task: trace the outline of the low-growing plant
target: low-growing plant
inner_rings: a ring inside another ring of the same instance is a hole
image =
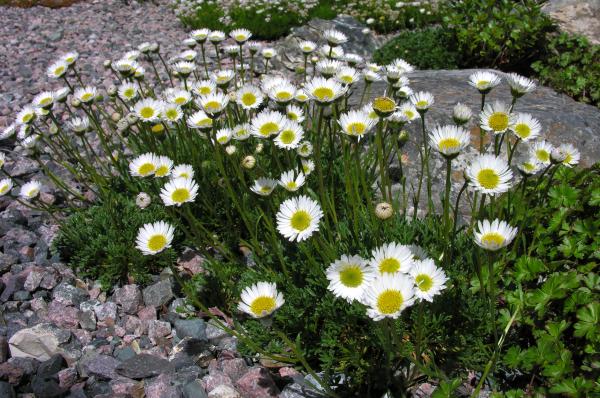
[[[544,53],[541,58],[532,64],[532,68],[536,73],[540,81],[580,101],[600,106],[600,49],[600,45],[592,45],[584,36],[571,35],[566,32],[552,37],[549,41]]]

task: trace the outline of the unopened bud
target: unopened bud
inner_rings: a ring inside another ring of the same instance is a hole
[[[251,169],[255,167],[256,161],[255,157],[251,155],[247,155],[242,161],[242,166],[247,169]]]
[[[393,209],[392,205],[386,202],[381,202],[381,203],[376,204],[375,213],[378,219],[384,220],[389,219],[393,214]]]

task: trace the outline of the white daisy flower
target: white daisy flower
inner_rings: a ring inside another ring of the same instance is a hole
[[[232,58],[236,58],[237,54],[238,56],[240,52],[240,48],[236,45],[229,45],[223,47],[223,51]]]
[[[301,125],[296,122],[288,120],[285,123],[281,131],[274,140],[274,142],[277,147],[289,150],[292,150],[297,148],[304,135],[304,132]]]
[[[171,170],[171,174],[172,178],[183,178],[192,179],[194,176],[194,171],[192,166],[188,164],[181,164],[176,166]]]
[[[173,161],[169,158],[166,156],[157,156],[156,159],[156,169],[154,173],[155,178],[156,177],[165,177],[170,175],[173,167]]]
[[[308,141],[302,141],[298,146],[296,150],[297,150],[297,152],[300,156],[305,158],[313,154],[313,148],[312,144]]]
[[[34,119],[36,117],[36,113],[34,108],[30,106],[26,106],[22,108],[22,110],[17,114],[16,118],[16,122],[21,125],[26,125],[31,123]]]
[[[70,119],[67,123],[67,124],[72,131],[76,133],[84,133],[89,130],[90,126],[90,122],[89,117],[86,116],[82,117],[74,117]]]
[[[263,75],[261,78],[261,85],[262,91],[266,93],[270,91],[273,87],[284,84],[291,84],[290,80],[284,77],[280,76],[267,75]]]
[[[379,65],[375,63],[367,63],[366,66],[367,69],[373,72],[377,73],[381,72],[383,68]]]
[[[59,78],[65,76],[66,73],[68,69],[68,65],[65,61],[60,60],[51,64],[47,69],[47,76],[51,78]]]
[[[537,174],[542,168],[542,164],[535,159],[530,159],[532,160],[522,162],[522,163],[517,166],[518,169],[520,173],[524,176],[531,176]]]
[[[337,30],[333,29],[329,29],[323,32],[323,36],[330,46],[338,46],[338,45],[346,43],[348,39],[346,35],[343,33]]]
[[[434,102],[434,98],[432,94],[428,92],[421,91],[414,94],[410,96],[410,101],[418,111],[426,111],[432,106]]]
[[[540,141],[537,141],[531,144],[529,151],[531,157],[537,161],[545,165],[549,165],[551,161],[550,156],[553,149],[552,145],[548,142],[544,140]]]
[[[204,111],[200,110],[189,116],[187,120],[187,124],[189,128],[196,129],[207,130],[212,128],[213,123],[213,119],[208,116]]]
[[[315,66],[316,70],[321,74],[326,77],[332,77],[344,66],[342,62],[335,60],[324,59],[318,62]]]
[[[26,183],[22,185],[19,194],[20,197],[27,200],[33,199],[39,195],[42,186],[40,182],[36,180],[32,180],[32,181]]]
[[[511,94],[515,97],[520,97],[527,93],[531,92],[537,87],[534,81],[525,77],[519,75],[515,73],[509,73],[506,77],[507,82],[511,89]]]
[[[387,318],[397,319],[403,310],[414,303],[414,284],[410,277],[406,275],[395,273],[397,274],[387,274],[376,277],[365,291],[362,301],[368,307],[367,311],[367,315],[371,318],[377,321]]]
[[[350,66],[354,67],[359,64],[361,64],[364,62],[364,58],[358,54],[352,53],[349,53],[345,54],[344,59]]]
[[[486,104],[480,115],[480,124],[482,129],[488,131],[492,132],[495,134],[500,134],[505,132],[513,126],[514,122],[514,115],[510,113],[510,109],[508,105],[498,101],[496,101],[491,104]]]
[[[282,83],[271,88],[268,93],[269,98],[279,104],[286,104],[293,100],[295,95],[296,90],[295,86],[290,83]]]
[[[408,86],[402,86],[398,88],[396,92],[396,97],[400,98],[401,99],[407,99],[414,94],[414,91]]]
[[[209,29],[204,28],[202,29],[193,30],[190,34],[190,37],[197,41],[199,43],[204,43],[207,39],[210,33]]]
[[[315,43],[311,41],[300,41],[299,45],[300,50],[305,54],[309,54],[313,53],[316,49],[317,47],[316,43]]]
[[[40,108],[49,109],[53,106],[55,99],[54,92],[50,91],[46,91],[36,95],[32,101],[32,106]]]
[[[244,289],[241,294],[241,301],[238,305],[239,310],[255,318],[262,318],[270,315],[282,306],[285,302],[282,294],[277,291],[276,283],[259,282]]]
[[[310,175],[315,168],[315,164],[313,160],[309,159],[301,159],[302,169],[302,170],[305,175],[306,176]]]
[[[295,105],[291,104],[286,107],[286,115],[289,120],[299,123],[301,123],[305,120],[304,111],[299,107]]]
[[[138,97],[138,88],[136,84],[128,82],[127,82],[120,85],[117,92],[119,97],[120,98],[124,101],[131,101]]]
[[[136,61],[127,59],[121,59],[111,64],[113,65],[111,66],[122,75],[125,76],[130,76],[134,75],[136,71],[140,66]]]
[[[489,93],[492,89],[500,84],[501,78],[496,74],[491,72],[485,71],[478,71],[470,75],[468,83],[475,88],[481,93]]]
[[[458,155],[460,151],[467,147],[470,141],[470,136],[468,131],[461,127],[453,125],[447,125],[445,126],[438,126],[432,129],[429,135],[430,146],[444,156],[450,158]]]
[[[180,106],[173,104],[164,104],[161,115],[162,120],[166,122],[175,123],[181,119],[184,115],[182,110]]]
[[[236,101],[242,108],[247,110],[251,109],[255,109],[259,107],[262,103],[264,99],[264,95],[259,88],[253,85],[246,85],[237,91],[236,96]]]
[[[256,41],[249,41],[246,46],[251,54],[252,56],[262,49],[262,44]]]
[[[445,284],[448,279],[442,269],[437,267],[432,259],[425,259],[416,263],[409,272],[414,280],[415,286],[414,292],[417,299],[433,302],[433,297],[437,295],[446,288]]]
[[[343,84],[348,85],[352,85],[360,79],[360,73],[355,69],[351,67],[342,67],[337,73],[335,77],[337,81]]]
[[[235,29],[229,33],[229,36],[235,40],[236,42],[240,44],[245,42],[251,38],[252,34],[249,30],[245,29]]]
[[[366,70],[363,75],[365,82],[370,83],[371,83],[383,80],[382,79],[381,75],[380,75],[376,72],[374,72],[370,70]]]
[[[380,247],[373,249],[372,254],[371,252],[372,257],[369,262],[374,271],[379,274],[408,273],[413,265],[414,262],[412,253],[408,246],[399,244],[392,241],[391,243],[387,243]]]
[[[179,75],[186,77],[196,70],[196,65],[192,62],[185,61],[181,61],[172,65],[171,68]]]
[[[281,204],[276,217],[277,221],[277,228],[280,233],[289,240],[299,242],[309,238],[315,232],[319,230],[319,221],[324,216],[320,206],[317,202],[306,196],[300,196],[288,199]]]
[[[219,129],[216,133],[216,140],[219,144],[224,145],[228,144],[232,137],[232,130],[228,128],[221,128],[223,129]]]
[[[419,114],[417,108],[410,102],[405,102],[399,106],[399,108],[397,112],[403,113],[406,117],[407,121],[412,121],[418,118]]]
[[[503,159],[490,154],[483,154],[474,159],[470,166],[466,169],[466,174],[469,180],[469,185],[482,193],[494,196],[506,192],[510,187],[513,174],[507,162]]]
[[[20,144],[24,149],[31,149],[35,147],[40,139],[40,135],[32,135],[23,139]]]
[[[263,50],[262,48],[261,55],[266,59],[270,59],[276,56],[277,55],[277,51],[273,48],[264,48]]]
[[[13,187],[13,183],[11,179],[9,178],[5,178],[1,180],[0,181],[0,196],[4,196],[5,195],[11,191]]]
[[[165,206],[180,206],[185,203],[189,202],[193,202],[198,192],[198,186],[194,180],[190,178],[176,178],[167,182],[163,188],[161,189],[160,196]]]
[[[151,50],[152,48],[152,44],[148,42],[144,42],[139,45],[138,46],[138,51],[139,51],[144,54],[148,54]]]
[[[270,195],[279,182],[273,179],[265,178],[260,178],[255,181],[253,185],[250,189],[255,193],[262,196],[266,196]]]
[[[228,69],[224,69],[222,70],[218,70],[211,74],[211,80],[218,86],[224,86],[228,84],[233,80],[235,76],[235,72],[232,70]]]
[[[180,53],[178,57],[182,60],[189,62],[191,62],[195,60],[198,54],[196,51],[192,50],[187,50],[181,53]]]
[[[199,96],[207,95],[211,94],[215,92],[217,87],[215,82],[211,80],[200,80],[202,81],[197,81],[190,84],[190,88],[192,92]]]
[[[250,128],[253,135],[262,138],[267,138],[280,132],[283,128],[286,122],[286,117],[279,112],[266,109],[262,111],[252,119]]]
[[[17,126],[18,126],[16,122],[14,122],[7,126],[3,129],[2,133],[0,133],[0,140],[8,139],[9,138],[15,134],[17,130]]]
[[[578,164],[580,160],[580,151],[571,144],[561,144],[558,148],[566,153],[566,158],[562,162],[562,164],[568,167],[572,167]]]
[[[177,105],[182,107],[192,101],[192,94],[184,89],[175,89],[168,92],[165,99],[169,103]]]
[[[158,163],[157,156],[152,153],[145,153],[133,159],[129,164],[130,174],[135,177],[145,177],[150,176],[154,174],[157,168]]]
[[[63,87],[58,89],[54,91],[54,95],[55,99],[58,102],[65,102],[67,98],[71,91],[69,87]]]
[[[495,251],[507,246],[513,241],[517,233],[517,228],[512,227],[507,222],[496,219],[494,221],[484,220],[478,222],[476,231],[474,229],[474,240],[477,245],[487,250]]]
[[[135,104],[133,111],[141,121],[148,122],[156,122],[160,119],[164,106],[164,102],[151,98],[145,98]]]
[[[294,170],[290,170],[283,173],[282,174],[279,181],[278,180],[279,185],[285,189],[290,192],[295,192],[303,186],[305,182],[305,177],[303,173],[298,173]]]
[[[352,256],[342,255],[341,258],[332,263],[325,272],[329,283],[328,288],[335,296],[340,297],[350,302],[354,300],[359,301],[363,296],[365,291],[376,276],[376,273],[369,267],[364,259],[357,255]]]
[[[413,72],[415,68],[411,64],[404,60],[400,58],[397,58],[392,61],[390,65],[401,71],[403,72],[401,73],[408,73]]]
[[[308,101],[310,99],[306,93],[304,89],[298,89],[295,96],[295,100],[299,103],[304,103]]]
[[[514,124],[511,125],[510,129],[521,141],[526,142],[532,140],[538,137],[541,131],[541,126],[540,122],[529,114],[525,113],[517,113],[514,118]]]
[[[137,60],[141,54],[141,52],[137,50],[132,50],[125,53],[122,58],[130,60]]]
[[[368,114],[361,110],[352,110],[347,113],[342,114],[338,122],[345,134],[349,136],[355,136],[360,140],[364,135],[371,131],[376,124],[376,120],[369,118]]]
[[[217,92],[209,95],[202,96],[198,99],[198,103],[207,114],[212,115],[219,115],[227,106],[229,102],[229,97],[222,93]]]
[[[145,255],[154,255],[170,247],[174,236],[174,227],[165,221],[160,221],[158,222],[145,224],[139,229],[136,241],[136,248],[140,250]]]
[[[469,107],[459,102],[454,106],[453,111],[453,119],[456,124],[461,125],[468,123],[472,116],[472,112]]]
[[[310,80],[305,86],[305,91],[310,98],[318,103],[323,105],[331,103],[344,94],[346,93],[340,83],[332,79],[326,79],[321,77],[317,77]]]
[[[83,103],[87,103],[92,102],[95,98],[97,94],[97,90],[95,87],[91,86],[87,86],[85,87],[76,89],[73,95],[77,99]]]
[[[73,51],[69,52],[68,52],[63,55],[62,55],[60,59],[69,65],[71,65],[75,63],[78,59],[79,58],[79,54],[77,52]]]
[[[233,134],[232,138],[236,140],[241,141],[245,140],[249,138],[251,134],[250,129],[250,125],[249,123],[246,123],[235,126],[233,129]]]
[[[225,33],[221,31],[215,30],[216,31],[211,31],[208,36],[208,40],[213,44],[217,44],[225,40],[227,38],[226,37]]]

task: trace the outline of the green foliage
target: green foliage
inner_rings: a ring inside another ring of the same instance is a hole
[[[467,65],[506,68],[525,68],[534,60],[538,58],[540,49],[544,48],[545,33],[552,29],[552,23],[549,17],[542,13],[538,0],[527,0],[516,2],[512,0],[466,0],[458,1],[454,0],[449,2],[446,8],[442,11],[443,17],[443,26],[454,34],[457,47]]]
[[[514,264],[505,268],[502,280],[506,302],[522,307],[520,319],[509,337],[501,364],[515,377],[507,379],[507,385],[514,387],[522,382],[522,389],[527,386],[542,394],[559,394],[570,397],[585,397],[600,393],[600,387],[594,380],[599,366],[598,355],[600,348],[600,277],[598,273],[598,261],[600,257],[600,227],[598,195],[600,191],[600,166],[596,166],[589,170],[575,170],[562,167],[556,175],[545,202],[542,193],[547,190],[545,184],[527,189],[525,199],[513,198],[513,207],[504,209],[515,213],[513,218],[521,230],[511,254]]]
[[[430,27],[422,30],[408,31],[402,32],[376,51],[374,54],[374,61],[383,65],[387,64],[397,58],[402,58],[416,67],[420,69],[457,69],[459,62],[459,54],[452,50],[452,41],[451,36],[444,29],[437,27]]]
[[[114,283],[126,281],[129,277],[137,283],[144,284],[153,273],[157,273],[165,267],[171,265],[176,257],[172,248],[156,256],[145,256],[138,250],[132,247],[140,227],[146,223],[168,219],[163,206],[159,204],[153,204],[141,211],[132,199],[122,194],[115,193],[99,204],[76,212],[65,221],[53,243],[54,248],[69,265],[78,271],[79,275],[100,280],[104,289],[110,288]]]
[[[532,68],[538,75],[541,82],[550,85],[554,88],[567,94],[578,100],[600,106],[600,45],[592,45],[584,36],[575,36],[566,33],[562,33],[551,38],[546,49],[546,55],[532,64]]]

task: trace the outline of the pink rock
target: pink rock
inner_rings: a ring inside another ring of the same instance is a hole
[[[73,386],[77,380],[78,375],[75,368],[66,368],[59,371],[57,375],[59,380],[59,387],[68,389]]]
[[[135,314],[142,300],[142,295],[140,290],[137,285],[134,284],[130,285],[126,285],[121,288],[116,290],[114,296],[115,300],[117,304],[121,305],[122,309],[125,313],[131,314]]]
[[[40,297],[36,298],[35,298],[30,301],[31,309],[36,312],[45,311],[47,311],[48,307],[48,306],[44,299]]]
[[[78,325],[79,321],[78,316],[78,309],[74,307],[70,306],[64,306],[56,301],[52,301],[48,307],[48,320],[53,323],[57,326],[63,328],[72,329],[76,329]]]
[[[238,389],[243,397],[248,398],[260,398],[277,397],[280,392],[266,368],[256,367],[251,369],[234,384]]]
[[[92,339],[92,336],[90,332],[82,329],[77,329],[72,331],[72,332],[80,343],[85,346],[86,345],[90,343]]]
[[[31,292],[36,290],[40,285],[45,275],[44,271],[40,268],[34,266],[33,268],[25,280],[24,287],[26,290]]]
[[[285,378],[286,377],[290,377],[292,378],[301,374],[293,368],[289,367],[283,367],[279,369],[279,373],[281,377]]]
[[[91,299],[97,299],[101,292],[101,289],[99,288],[93,288],[88,291]]]
[[[148,322],[148,336],[153,343],[156,344],[165,337],[171,333],[171,325],[169,322],[154,320]]]
[[[221,371],[214,371],[209,374],[202,379],[203,386],[207,392],[210,392],[218,386],[223,385],[227,385],[233,387],[233,384],[230,378]]]
[[[128,378],[122,377],[118,377],[118,378],[111,380],[109,384],[114,395],[119,395],[132,396],[137,391],[141,388],[140,383],[134,380]]]
[[[123,327],[117,326],[115,326],[115,333],[118,337],[122,337],[125,336],[126,332],[126,331]]]
[[[147,383],[145,389],[144,388],[146,398],[180,398],[181,396],[177,388],[171,385],[171,376],[168,374],[162,374]]]
[[[138,317],[129,315],[125,315],[123,318],[123,322],[122,324],[127,333],[132,333],[137,335],[141,335],[145,333],[147,329],[147,323],[141,321]]]
[[[157,319],[157,315],[156,308],[151,306],[150,306],[142,308],[138,313],[138,316],[141,320],[146,321],[156,320]]]
[[[205,271],[203,267],[204,258],[196,254],[195,256],[193,252],[188,253],[186,252],[177,262],[178,266],[182,269],[193,275],[200,273],[204,273]]]
[[[243,358],[235,358],[231,359],[222,361],[221,365],[223,373],[227,375],[234,383],[238,380],[248,371],[248,367],[245,362]]]
[[[123,342],[126,344],[130,344],[138,338],[138,336],[130,334],[123,336]]]
[[[20,249],[19,248],[19,253],[24,257],[31,259],[29,260],[33,259],[34,255],[34,249],[31,247],[25,246]]]

